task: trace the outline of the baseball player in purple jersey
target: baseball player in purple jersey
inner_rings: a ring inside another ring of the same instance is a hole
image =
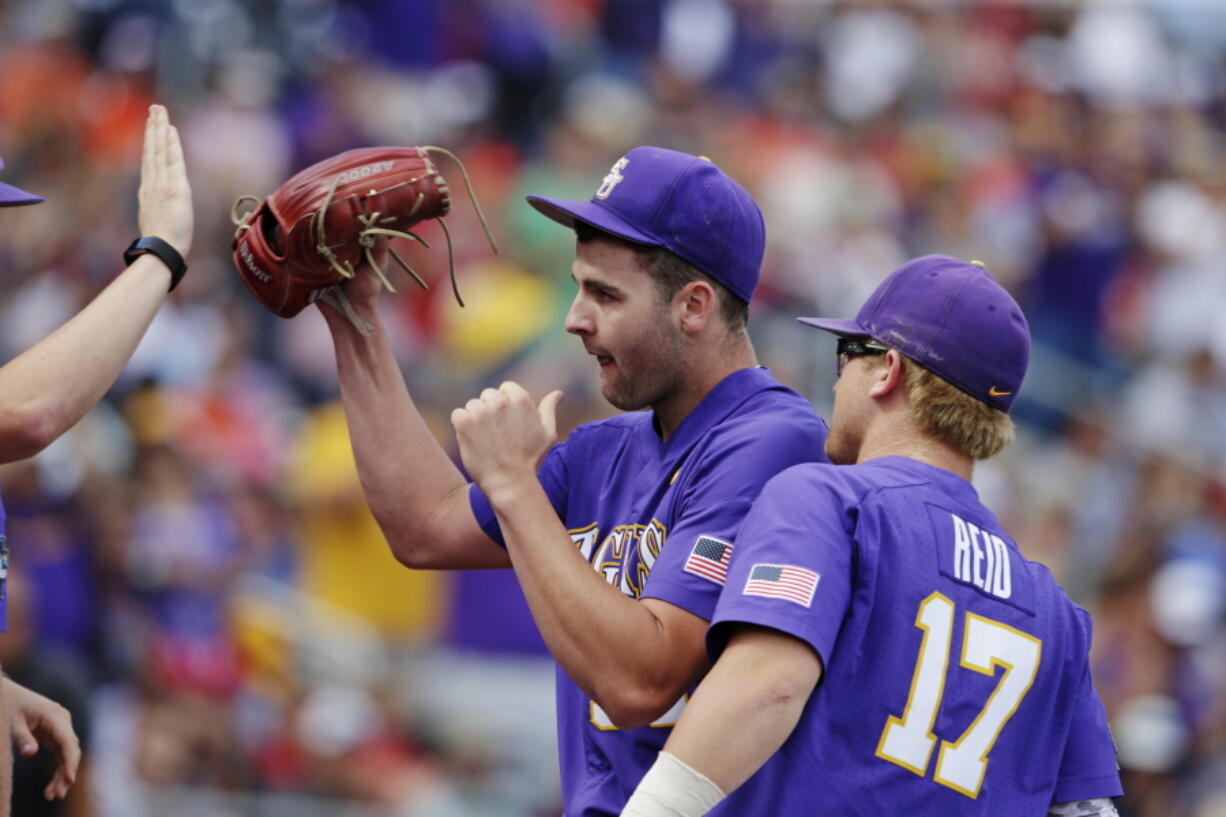
[[[191,198],[179,137],[162,105],[150,106],[142,158],[139,224],[141,236],[124,256],[128,267],[86,306],[62,326],[0,368],[0,463],[32,457],[74,425],[107,391],[126,364],[164,299],[186,270],[183,259],[190,249],[194,222]],[[65,797],[76,776],[81,752],[67,709],[3,676],[0,712],[7,710],[7,734],[23,755],[34,755],[42,744],[58,756],[57,768],[44,793],[48,799]],[[0,817],[10,814],[11,761],[9,740],[0,740]],[[7,597],[4,587],[9,557],[4,531],[5,514],[0,504],[0,631],[4,630]],[[0,182],[0,208],[40,203],[43,198]]]
[[[737,549],[707,639],[716,664],[701,684],[657,761],[622,814],[628,817],[697,817],[701,815],[905,815],[929,817],[1116,814],[1109,798],[1122,794],[1113,745],[1089,672],[1090,618],[1060,590],[1045,567],[1026,560],[969,483],[974,461],[991,456],[1013,438],[1007,413],[1024,377],[1029,354],[1029,329],[1018,306],[981,266],[934,254],[912,261],[890,274],[853,320],[800,319],[839,336],[835,408],[826,450],[834,465],[805,463],[770,480],[737,536]]]
[[[705,158],[643,146],[627,153],[602,180],[590,202],[529,198],[536,210],[577,231],[577,249],[572,271],[578,290],[565,323],[599,364],[603,395],[627,414],[581,427],[553,448],[557,391],[537,404],[515,383],[488,390],[452,416],[471,487],[437,444],[413,407],[381,328],[364,337],[336,312],[324,309],[336,346],[343,398],[359,470],[372,508],[398,558],[413,567],[452,568],[513,566],[540,631],[559,665],[557,689],[563,792],[568,817],[615,816],[661,749],[689,691],[708,668],[704,639],[744,515],[767,480],[794,464],[821,460],[826,428],[802,397],[781,385],[756,361],[744,322],[764,251],[764,226],[758,207],[744,190]],[[378,327],[373,276],[359,276],[344,286],[358,312]]]

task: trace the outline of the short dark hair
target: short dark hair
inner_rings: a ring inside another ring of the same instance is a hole
[[[697,280],[706,281],[717,293],[720,314],[730,331],[743,330],[748,324],[748,304],[733,293],[725,286],[666,248],[659,246],[642,244],[624,239],[577,220],[574,227],[578,242],[582,243],[598,238],[622,244],[635,252],[641,268],[651,277],[657,292],[662,302],[667,302],[688,283]]]

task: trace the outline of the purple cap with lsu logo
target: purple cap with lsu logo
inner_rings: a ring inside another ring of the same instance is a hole
[[[578,221],[632,242],[664,247],[720,283],[748,303],[757,284],[765,246],[765,223],[759,207],[745,190],[706,158],[655,147],[636,147],[616,162],[602,181],[590,202],[527,196],[528,202],[541,213],[570,228]]]
[[[10,185],[0,182],[0,206],[14,206],[38,203],[45,199]],[[3,169],[4,165],[3,160],[0,158],[0,169]]]
[[[1029,360],[1030,338],[1027,322],[1014,298],[989,275],[981,262],[966,262],[946,255],[929,255],[914,259],[894,270],[870,296],[854,319],[797,318],[798,321],[843,336],[870,337],[894,348],[968,394],[997,409],[1008,412],[1023,381]]]

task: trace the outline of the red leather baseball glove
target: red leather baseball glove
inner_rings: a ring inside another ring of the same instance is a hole
[[[471,198],[473,190],[461,163],[447,150],[434,147],[372,147],[347,151],[300,171],[262,201],[251,195],[238,198],[230,214],[236,226],[232,261],[241,279],[266,308],[285,319],[294,316],[309,304],[322,299],[339,307],[359,328],[368,331],[370,326],[355,314],[337,286],[354,275],[364,260],[389,290],[395,291],[372,251],[380,239],[395,236],[427,243],[409,229],[421,221],[438,218],[447,235],[450,259],[450,237],[441,218],[450,211],[449,188],[428,154],[436,152],[452,157],[459,166]],[[390,256],[425,289],[427,285],[395,251],[389,248]],[[258,203],[254,210],[239,216],[239,208],[247,201]],[[463,306],[451,263],[451,280],[457,300]],[[493,241],[474,197],[473,201],[492,247]]]

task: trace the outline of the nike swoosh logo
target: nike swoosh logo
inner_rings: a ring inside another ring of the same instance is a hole
[[[1013,393],[1009,391],[1000,391],[994,386],[990,388],[988,394],[991,397],[999,397],[1008,396]]]

